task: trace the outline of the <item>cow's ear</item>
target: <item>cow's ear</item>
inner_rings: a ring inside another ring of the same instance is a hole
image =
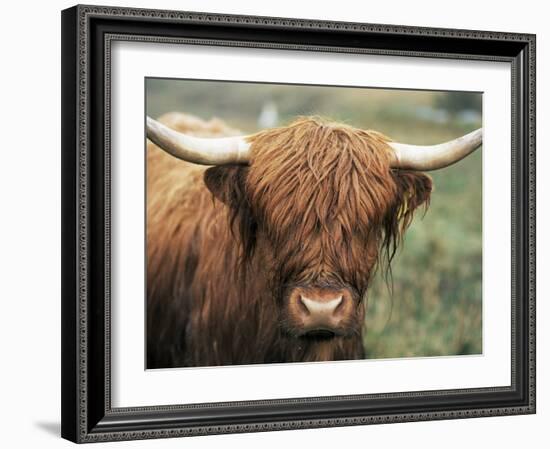
[[[204,176],[204,180],[207,187],[217,199],[231,207],[236,208],[240,207],[245,197],[245,183],[248,167],[241,165],[225,165],[212,167],[206,170]]]
[[[397,195],[395,204],[390,212],[393,216],[392,218],[399,223],[399,228],[403,231],[407,228],[411,221],[415,210],[420,206],[424,205],[427,208],[429,204],[430,197],[432,190],[432,178],[424,173],[409,171],[396,170],[391,172],[397,188]]]

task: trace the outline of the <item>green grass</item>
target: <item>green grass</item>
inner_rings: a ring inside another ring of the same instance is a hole
[[[366,322],[365,347],[369,358],[428,356],[481,353],[482,315],[482,256],[481,151],[452,167],[432,174],[435,187],[429,208],[424,217],[419,213],[406,234],[404,244],[392,265],[393,280],[391,284],[393,294],[381,275],[377,276],[372,285],[368,297],[368,305]],[[443,140],[457,135],[456,130],[439,129],[437,137]]]
[[[426,216],[419,212],[406,235],[404,244],[392,264],[392,281],[386,282],[379,271],[369,290],[364,343],[368,358],[381,358],[473,354],[482,353],[482,180],[481,149],[471,156],[449,168],[431,173],[435,187]],[[451,139],[479,127],[480,123],[464,125],[453,115],[452,104],[438,92],[286,86],[237,83],[219,83],[161,80],[147,80],[147,113],[154,117],[170,111],[180,111],[208,119],[215,116],[246,132],[257,131],[256,119],[264,102],[271,100],[277,104],[282,124],[299,115],[321,115],[359,127],[378,130],[396,140],[420,144],[431,144]],[[448,104],[451,119],[442,124],[419,119],[418,108],[437,107]],[[465,94],[474,105],[480,103],[474,94]]]

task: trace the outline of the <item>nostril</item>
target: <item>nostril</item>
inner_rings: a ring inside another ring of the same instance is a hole
[[[306,303],[304,300],[304,297],[301,296],[301,294],[298,298],[298,302],[300,310],[305,314],[309,316],[310,312]],[[309,298],[305,298],[306,300],[307,301],[308,299]]]
[[[333,314],[339,313],[337,312],[343,307],[344,299],[343,301],[343,296],[339,296],[341,297],[337,298],[338,300],[339,301],[335,302],[335,306],[333,312]]]

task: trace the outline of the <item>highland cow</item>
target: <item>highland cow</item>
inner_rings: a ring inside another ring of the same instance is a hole
[[[356,359],[364,358],[362,339],[366,293],[373,274],[382,263],[387,269],[417,208],[428,206],[432,185],[431,177],[421,172],[442,168],[467,156],[481,144],[481,129],[445,144],[423,147],[396,143],[381,134],[311,117],[300,118],[285,127],[266,130],[244,137],[220,121],[205,122],[182,114],[170,114],[161,119],[164,125],[148,117],[147,178],[147,368]]]

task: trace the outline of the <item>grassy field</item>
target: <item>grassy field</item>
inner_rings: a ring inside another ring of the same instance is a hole
[[[430,207],[425,216],[419,213],[405,237],[404,245],[394,260],[391,280],[386,281],[379,272],[369,291],[364,344],[368,358],[385,358],[473,354],[482,353],[482,178],[481,150],[446,170],[431,173],[435,186]],[[481,126],[481,95],[474,93],[445,94],[441,92],[293,86],[239,83],[226,83],[148,79],[147,84],[147,113],[153,117],[172,111],[189,113],[205,119],[218,117],[248,133],[258,130],[258,117],[267,103],[277,106],[277,124],[286,124],[297,115],[319,115],[367,129],[375,129],[398,141],[420,144],[431,144],[451,139]]]

